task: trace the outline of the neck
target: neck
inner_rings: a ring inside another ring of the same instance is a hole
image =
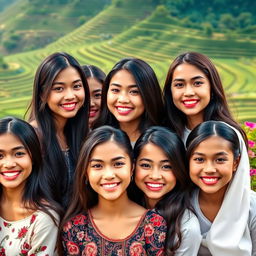
[[[107,200],[99,196],[99,201],[96,207],[94,207],[93,212],[97,214],[97,215],[101,215],[106,217],[109,216],[110,218],[114,216],[121,216],[126,214],[129,209],[129,207],[131,203],[130,199],[128,197],[127,193],[125,193],[119,198],[113,201]]]
[[[139,125],[138,122],[135,122],[131,123],[119,123],[121,130],[122,130],[127,133],[128,136],[131,142],[135,141],[139,138],[140,134],[140,132],[138,128]]]
[[[152,199],[145,197],[146,204],[146,208],[148,209],[152,209],[156,207],[155,206],[159,200],[160,199]]]
[[[195,128],[196,126],[203,122],[203,118],[200,116],[187,116],[187,128],[191,130]]]
[[[22,197],[24,190],[24,186],[20,186],[22,187],[14,188],[15,189],[3,188],[2,186],[2,194],[1,201],[2,203],[7,202],[10,204],[22,205]]]

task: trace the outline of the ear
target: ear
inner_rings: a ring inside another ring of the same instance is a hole
[[[233,172],[236,172],[238,166],[240,161],[240,155],[234,160],[233,167]]]

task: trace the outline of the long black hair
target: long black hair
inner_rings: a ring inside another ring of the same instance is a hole
[[[181,221],[184,214],[187,209],[193,211],[190,201],[191,186],[188,169],[187,161],[185,157],[186,153],[183,142],[181,140],[177,135],[166,128],[157,126],[153,126],[145,131],[139,138],[136,143],[134,149],[135,162],[139,156],[144,146],[151,143],[161,148],[171,163],[173,173],[176,178],[176,183],[175,187],[156,203],[155,209],[164,217],[167,223],[168,230],[165,242],[165,250],[167,255],[174,255],[176,250],[178,249],[182,241],[181,226]],[[136,202],[146,207],[145,196],[135,185],[135,191],[136,195],[133,196]],[[135,169],[135,177],[136,175],[136,167]]]
[[[129,138],[126,133],[118,129],[114,128],[110,126],[102,126],[90,132],[81,150],[78,161],[75,175],[75,179],[72,199],[69,207],[63,220],[63,224],[78,214],[83,213],[94,206],[98,204],[98,194],[93,190],[88,181],[86,173],[92,151],[99,145],[109,141],[113,141],[125,150],[130,159],[131,163],[133,163],[133,153]]]
[[[186,63],[190,64],[196,67],[204,73],[208,79],[210,83],[210,88],[211,98],[209,103],[204,110],[203,117],[203,121],[213,120],[226,122],[241,132],[247,146],[247,140],[245,132],[233,118],[229,109],[223,86],[218,72],[215,66],[207,56],[197,52],[187,52],[178,56],[171,64],[169,68],[165,83],[163,90],[164,97],[166,110],[167,114],[167,122],[170,127],[180,136],[182,136],[186,125],[187,121],[186,115],[175,106],[172,95],[171,89],[174,70],[180,65]]]
[[[41,63],[36,72],[34,80],[33,95],[31,103],[29,107],[31,111],[29,120],[35,120],[38,127],[37,129],[41,144],[43,149],[44,159],[50,170],[48,174],[49,184],[55,198],[58,202],[62,202],[63,195],[68,193],[67,189],[68,177],[67,165],[56,136],[56,128],[52,112],[47,103],[48,98],[54,81],[58,74],[63,70],[70,66],[77,70],[81,78],[85,92],[85,98],[83,106],[78,111],[76,115],[72,118],[68,119],[64,128],[64,132],[71,157],[74,163],[76,163],[82,143],[88,132],[89,95],[88,85],[82,69],[78,62],[73,57],[66,53],[61,53],[57,52],[49,56]]]
[[[116,128],[120,128],[118,121],[114,116],[109,110],[107,106],[107,94],[112,77],[120,70],[127,70],[134,78],[142,99],[145,109],[144,113],[143,113],[138,127],[140,132],[153,125],[161,125],[163,120],[164,112],[164,108],[162,94],[161,89],[159,84],[155,73],[151,67],[144,61],[140,59],[134,58],[124,58],[119,61],[112,69],[107,76],[103,88],[101,110],[101,114],[99,118],[95,123],[94,128],[98,127],[105,124],[110,125]]]
[[[48,214],[53,220],[57,225],[57,221],[53,215],[48,209],[51,209],[57,212],[61,217],[62,213],[61,207],[53,200],[49,191],[47,180],[47,169],[43,164],[42,155],[40,147],[40,143],[34,129],[31,125],[24,121],[20,119],[12,117],[6,117],[0,120],[0,135],[10,133],[17,137],[21,142],[30,155],[32,163],[32,169],[31,173],[28,178],[27,177],[22,197],[22,202],[27,209],[40,210]],[[2,194],[2,184],[0,187],[0,197]]]

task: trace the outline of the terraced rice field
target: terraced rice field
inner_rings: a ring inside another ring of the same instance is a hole
[[[256,77],[256,41],[226,40],[223,35],[222,39],[215,34],[212,39],[204,36],[202,31],[184,28],[164,22],[151,17],[145,19],[146,13],[151,13],[151,9],[146,10],[142,8],[136,9],[119,8],[111,6],[71,33],[42,49],[6,57],[6,61],[11,64],[11,70],[0,73],[0,116],[11,115],[22,117],[31,98],[33,79],[37,66],[46,56],[56,51],[65,51],[77,58],[80,64],[93,64],[100,67],[107,73],[115,63],[123,57],[132,56],[144,59],[154,68],[162,86],[168,69],[175,56],[185,51],[198,51],[208,55],[214,61],[221,75],[231,108],[236,118],[241,122],[248,120],[256,122],[256,91],[255,87]]]

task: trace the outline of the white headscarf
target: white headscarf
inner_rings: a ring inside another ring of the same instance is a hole
[[[247,150],[243,139],[239,131],[238,131],[233,127],[223,122],[225,124],[233,129],[236,133],[240,142],[240,161],[235,174],[227,189],[223,202],[219,211],[213,222],[209,231],[206,237],[206,245],[213,256],[251,256],[252,246],[249,227],[248,226],[248,222],[250,206],[250,177],[249,172],[250,168]]]

